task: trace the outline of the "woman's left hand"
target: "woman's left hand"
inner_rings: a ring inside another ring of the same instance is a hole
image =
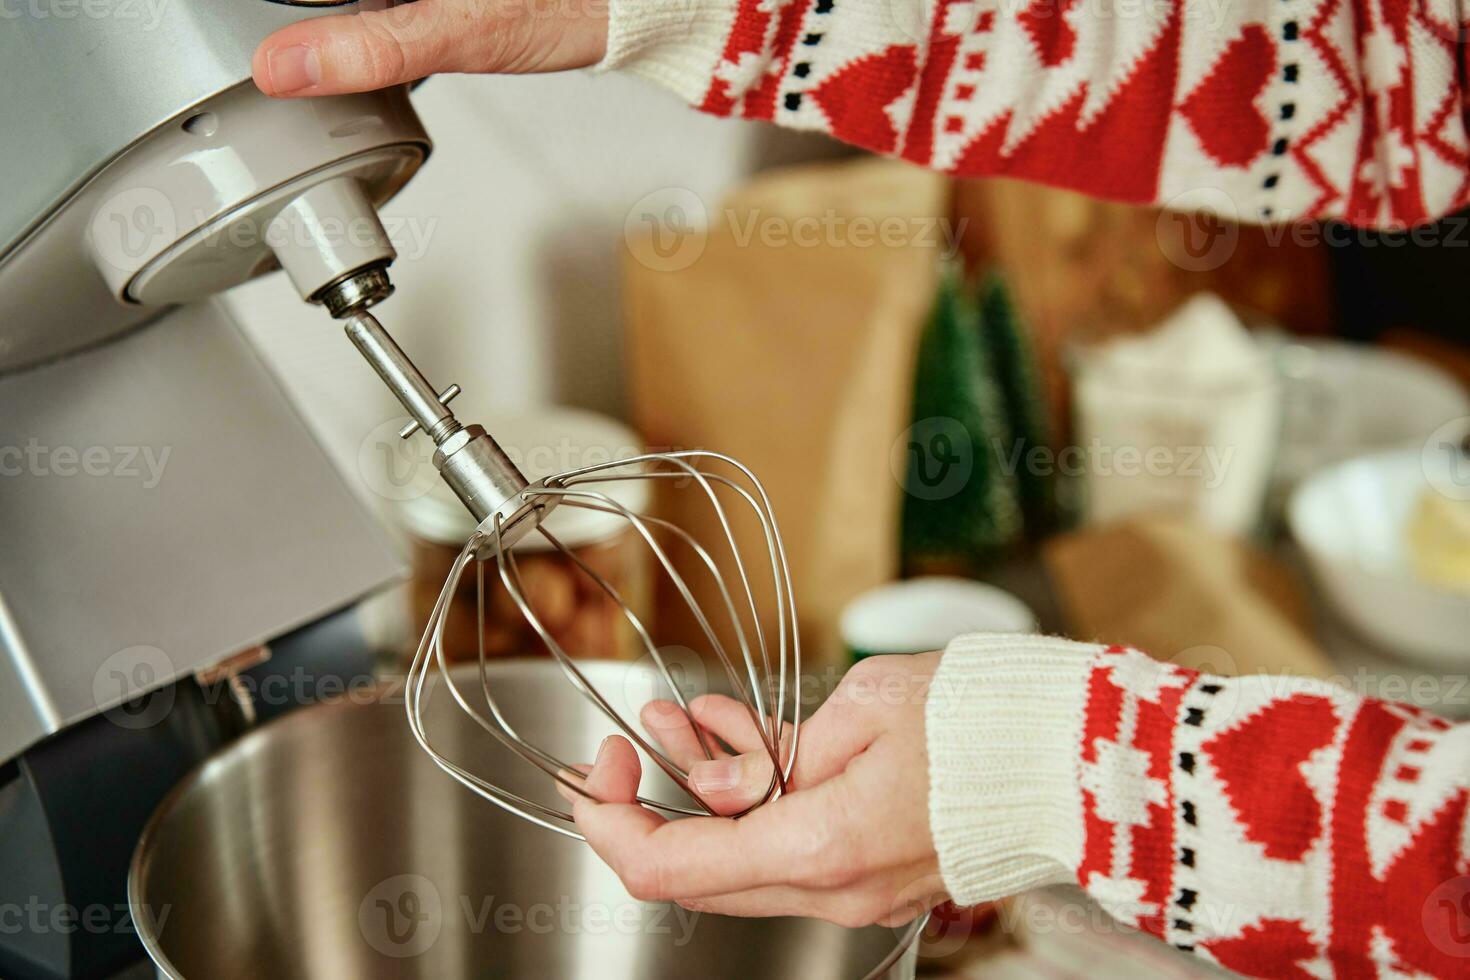
[[[740,916],[796,915],[822,918],[847,926],[900,925],[945,898],[929,826],[924,704],[940,654],[870,658],[853,667],[827,702],[800,729],[798,753],[787,793],[740,818],[694,817],[670,821],[635,803],[641,774],[639,757],[628,741],[615,735],[603,743],[584,785],[601,803],[562,789],[573,805],[577,826],[638,900],[673,900],[690,909]],[[718,813],[739,813],[762,798],[770,783],[773,764],[743,703],[721,696],[705,696],[690,705],[699,726],[742,754],[707,759],[684,713],[670,702],[654,702],[643,710],[644,726],[659,739],[671,759],[690,774],[691,787]]]

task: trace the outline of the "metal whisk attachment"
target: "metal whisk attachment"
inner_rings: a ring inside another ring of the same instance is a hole
[[[453,564],[416,651],[406,682],[406,714],[415,739],[439,768],[484,799],[543,828],[583,841],[569,813],[540,804],[499,786],[445,757],[431,743],[424,722],[429,677],[435,666],[454,702],[496,741],[573,792],[589,797],[572,765],[522,738],[504,715],[491,689],[484,640],[486,566],[492,562],[504,589],[566,674],[568,681],[678,785],[694,805],[682,806],[639,797],[639,803],[676,814],[695,816],[715,813],[689,786],[687,773],[641,735],[591,682],[543,622],[523,586],[514,547],[525,535],[538,534],[588,578],[620,609],[709,758],[713,752],[649,629],[613,584],[554,536],[541,522],[556,507],[580,508],[616,516],[634,530],[691,614],[710,652],[723,668],[731,691],[742,701],[772,763],[772,777],[762,797],[746,813],[786,792],[797,754],[801,720],[800,649],[790,571],[769,498],[753,472],[731,457],[704,451],[654,453],[572,470],[529,483],[482,426],[461,424],[448,407],[460,388],[435,389],[367,309],[393,292],[384,266],[370,266],[348,275],[312,297],[344,323],[349,337],[411,416],[402,438],[423,432],[435,442],[434,466],[479,523]],[[604,489],[609,482],[652,479],[701,496],[720,528],[715,541],[700,541],[673,522],[633,512]],[[468,695],[456,686],[448,666],[444,635],[452,598],[472,562],[479,590],[480,692]],[[880,978],[909,951],[929,917],[921,914],[905,930],[890,953],[865,975],[865,980]],[[719,600],[706,609],[670,551],[671,547],[693,566],[693,575],[710,577]],[[748,561],[736,540],[740,519],[757,521],[764,547],[758,561]],[[789,697],[791,720],[788,740],[781,737]],[[774,638],[762,623],[775,622]]]
[[[700,815],[715,812],[688,786],[687,773],[639,733],[577,667],[573,651],[565,650],[543,623],[523,588],[515,552],[506,542],[537,533],[615,602],[710,757],[711,749],[646,625],[613,585],[540,523],[553,507],[577,507],[614,515],[628,522],[689,609],[708,648],[724,670],[729,687],[744,704],[773,764],[773,776],[759,805],[784,792],[795,758],[801,719],[796,679],[800,670],[800,653],[789,571],[779,532],[763,487],[749,470],[728,456],[701,451],[650,454],[578,469],[525,485],[511,505],[500,507],[483,521],[460,553],[434,607],[408,675],[406,711],[417,742],[442,770],[490,802],[552,831],[582,839],[570,825],[571,815],[507,791],[444,757],[430,742],[423,720],[427,681],[435,664],[455,703],[501,744],[575,793],[587,794],[567,762],[522,739],[502,712],[490,687],[481,628],[481,690],[469,696],[453,683],[444,649],[444,628],[452,598],[472,562],[476,565],[483,626],[486,566],[492,563],[503,587],[575,687],[688,795],[694,806],[679,806],[640,797],[640,802],[675,814]],[[631,512],[604,489],[606,483],[625,480],[678,481],[682,491],[701,494],[717,520],[721,540],[708,546],[672,522]],[[694,556],[695,571],[711,576],[720,600],[712,610],[701,607],[687,578],[670,556],[671,544]],[[734,529],[741,516],[759,521],[766,552],[754,568],[741,553]],[[772,596],[777,627],[772,638],[763,626],[758,594]],[[791,738],[782,745],[783,710],[789,700],[793,704]]]
[[[704,451],[658,453],[581,468],[529,483],[482,426],[461,424],[448,405],[461,390],[455,384],[439,393],[368,310],[393,292],[384,264],[351,273],[313,298],[343,322],[349,338],[408,412],[411,420],[399,434],[406,439],[421,431],[435,443],[434,466],[480,524],[455,562],[432,612],[408,674],[406,707],[409,724],[420,745],[442,770],[490,802],[550,830],[579,839],[570,815],[510,792],[444,757],[431,743],[423,721],[427,682],[435,663],[454,702],[500,743],[574,792],[586,794],[571,765],[521,738],[502,712],[490,687],[484,648],[485,566],[493,561],[503,587],[578,690],[689,795],[694,807],[678,806],[640,798],[643,803],[674,813],[696,815],[715,812],[689,788],[687,774],[624,719],[578,668],[573,656],[547,629],[523,588],[513,545],[528,534],[537,534],[589,576],[621,611],[709,756],[711,749],[647,626],[613,585],[544,527],[541,520],[556,507],[575,507],[613,515],[629,522],[687,606],[711,652],[723,667],[730,689],[744,704],[773,764],[772,780],[758,806],[783,792],[794,764],[800,724],[798,685],[800,654],[789,569],[769,499],[753,473],[732,458]],[[721,530],[720,542],[701,542],[672,522],[631,512],[598,485],[625,480],[676,481],[682,489],[703,495]],[[444,629],[453,594],[473,561],[479,586],[481,691],[470,697],[454,685],[444,650]],[[693,556],[695,573],[711,575],[720,601],[706,610],[668,552],[672,545]],[[758,521],[765,545],[759,572],[741,554],[734,528],[741,517]],[[757,595],[774,602],[776,637],[768,637]],[[782,721],[788,698],[794,709],[790,740],[782,745]]]

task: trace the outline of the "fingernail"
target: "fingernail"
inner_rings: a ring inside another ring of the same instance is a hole
[[[321,83],[321,69],[319,55],[315,49],[305,45],[297,45],[275,50],[270,53],[267,62],[271,85],[275,94],[287,94],[308,88]]]
[[[741,775],[741,762],[738,757],[728,759],[696,762],[690,767],[689,780],[692,787],[698,792],[709,793],[729,791],[739,786]]]

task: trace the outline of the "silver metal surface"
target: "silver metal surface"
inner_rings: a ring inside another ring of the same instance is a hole
[[[411,422],[399,432],[405,439],[423,430],[435,444],[433,463],[443,479],[478,522],[490,522],[499,529],[499,540],[508,548],[538,526],[543,516],[559,502],[559,498],[545,497],[532,502],[525,495],[529,483],[503,449],[478,425],[463,425],[447,406],[461,391],[456,384],[439,393],[368,309],[374,295],[387,285],[386,271],[372,268],[361,275],[369,281],[359,287],[344,279],[344,297],[327,301],[329,308],[341,309],[347,335],[411,417]]]
[[[364,309],[352,308],[347,315],[343,325],[348,337],[411,417],[437,444],[460,427],[452,411],[440,401],[438,392],[375,317]]]
[[[0,255],[118,153],[187,109],[250,78],[251,59],[256,46],[271,31],[307,17],[387,7],[383,0],[372,0],[324,10],[253,0],[100,0],[89,5],[7,4],[0,33],[0,67],[4,74],[4,97],[0,102],[0,171],[6,175],[6,192],[0,196]]]
[[[856,980],[896,955],[881,977],[912,977],[915,951],[905,928],[849,930],[811,919],[729,919],[633,900],[590,849],[492,809],[435,770],[403,725],[401,686],[298,712],[253,732],[206,763],[162,805],[138,847],[129,887],[135,915],[161,976],[189,980],[476,980],[486,977],[579,980],[722,980]],[[489,667],[490,683],[501,695],[507,720],[527,738],[568,759],[592,759],[606,725],[548,660],[497,661]],[[550,783],[485,733],[440,691],[425,718],[426,729],[448,756],[545,805],[557,800]],[[657,678],[635,666],[605,661],[578,665],[620,712],[631,715],[656,692]],[[480,684],[474,665],[457,670],[454,680],[467,690]],[[658,777],[649,792],[670,799],[678,792]]]
[[[405,569],[385,535],[330,464],[259,357],[215,302],[180,307],[156,324],[100,348],[26,372],[0,377],[0,609],[0,762],[69,725],[356,601],[402,575]]]
[[[96,343],[155,317],[167,306],[206,297],[275,268],[283,245],[288,255],[300,256],[292,230],[278,228],[273,218],[316,183],[348,176],[365,184],[373,204],[388,199],[418,170],[430,145],[403,89],[321,99],[271,100],[246,82],[198,106],[180,108],[180,116],[118,156],[0,257],[0,373],[17,370]],[[364,223],[360,215],[341,215],[338,226],[347,245],[363,230],[379,231],[375,218]],[[197,112],[213,120],[209,126],[191,127]]]
[[[373,266],[355,272],[321,290],[313,299],[323,304],[333,318],[342,318],[357,310],[365,310],[387,299],[395,290],[385,266]]]
[[[729,457],[703,450],[643,455],[554,475],[523,489],[517,498],[525,508],[546,504],[589,509],[621,517],[642,540],[699,625],[711,656],[723,667],[728,690],[742,701],[771,761],[773,774],[763,797],[738,817],[784,793],[798,752],[802,707],[798,695],[801,664],[797,614],[784,549],[767,494],[752,472]],[[406,714],[416,740],[440,769],[485,800],[540,827],[570,838],[582,839],[565,809],[544,806],[453,760],[436,747],[425,726],[427,681],[436,666],[442,679],[451,676],[442,640],[449,610],[468,565],[478,560],[480,663],[486,669],[484,562],[492,557],[504,589],[561,667],[570,685],[638,747],[694,803],[693,807],[640,798],[644,803],[687,816],[716,813],[690,786],[686,772],[649,742],[579,667],[574,654],[563,649],[527,598],[506,526],[516,527],[497,514],[483,522],[462,549],[432,611],[409,672]],[[606,491],[608,483],[624,480],[675,480],[705,497],[723,531],[723,541],[705,544],[669,521],[633,513]],[[459,708],[497,742],[564,787],[588,796],[570,762],[522,735],[501,710],[501,696],[484,675],[479,690],[467,696],[453,683],[444,687]],[[709,759],[712,754],[662,651],[639,616],[610,582],[541,526],[535,531],[609,597],[642,643],[649,664],[663,683],[663,696],[672,699],[684,713]],[[753,582],[739,548],[721,492],[760,524],[770,579]],[[702,608],[666,547],[671,544],[688,549],[698,570],[712,576],[723,602],[711,609]],[[778,630],[772,644],[766,635],[758,595],[773,603]],[[790,738],[783,738],[789,698]],[[715,469],[732,469],[734,478]]]

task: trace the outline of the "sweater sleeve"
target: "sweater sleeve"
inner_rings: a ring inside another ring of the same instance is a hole
[[[1138,651],[1038,637],[970,636],[954,641],[941,660],[926,709],[931,825],[946,886],[957,902],[970,905],[1043,883],[1075,881],[1119,920],[1243,975],[1272,977],[1463,975],[1470,958],[1470,827],[1467,823],[1467,788],[1470,784],[1470,729],[1398,704],[1361,698],[1323,681],[1271,676],[1220,678],[1153,661]]]
[[[704,111],[830,133],[841,140],[959,176],[1006,175],[1122,201],[1206,210],[1241,220],[1277,221],[1334,217],[1362,225],[1399,226],[1447,213],[1470,200],[1470,159],[1462,36],[1468,20],[1459,0],[1150,0],[1125,4],[1050,0],[611,0],[609,49],[600,68],[618,68],[657,81]]]

